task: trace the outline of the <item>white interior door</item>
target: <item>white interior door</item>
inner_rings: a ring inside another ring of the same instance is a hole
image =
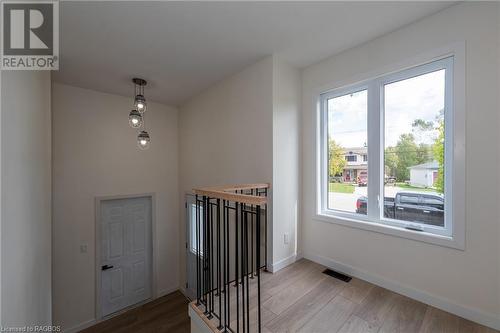
[[[151,197],[142,197],[140,198],[132,198],[101,201],[100,209],[101,233],[101,261],[97,269],[101,269],[101,288],[100,292],[101,314],[105,316],[152,297],[152,244]]]

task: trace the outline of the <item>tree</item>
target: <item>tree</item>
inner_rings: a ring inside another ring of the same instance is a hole
[[[423,130],[421,131],[425,131],[434,129],[434,123],[431,121],[426,121],[422,119],[417,119],[413,121],[412,126],[413,128]]]
[[[413,134],[401,134],[399,140],[396,145],[395,150],[398,157],[398,161],[396,169],[396,177],[398,181],[404,181],[409,179],[409,171],[408,167],[413,166],[418,164],[418,147],[415,141]]]
[[[436,187],[437,191],[444,194],[444,142],[445,138],[444,129],[444,122],[441,118],[438,122],[438,127],[437,127],[439,134],[433,145],[433,152],[434,158],[438,163],[439,168],[438,169],[438,177],[434,183],[434,187]]]
[[[433,145],[424,143],[425,141],[429,142],[429,139],[432,139],[436,137],[436,124],[432,121],[426,121],[422,119],[415,119],[412,124],[412,134],[414,135],[415,141],[420,143],[417,150],[417,164],[420,164],[432,161],[433,157],[432,146]]]
[[[397,171],[397,167],[399,162],[398,157],[398,155],[395,147],[387,147],[385,150],[384,158],[385,170],[386,175],[392,177],[396,177]]]
[[[329,176],[336,176],[342,174],[346,161],[344,156],[344,152],[343,148],[339,145],[331,138],[328,145],[329,153]]]
[[[432,146],[427,144],[422,143],[418,146],[417,151],[417,157],[416,164],[421,164],[432,161],[433,159],[433,148]]]
[[[432,121],[426,121],[422,119],[415,119],[412,124],[412,133],[414,136],[416,142],[422,142],[426,141],[427,138],[432,138],[435,129],[434,122]]]

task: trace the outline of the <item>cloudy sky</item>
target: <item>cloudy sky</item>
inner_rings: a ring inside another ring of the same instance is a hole
[[[444,107],[444,70],[441,70],[405,80],[393,83],[385,86],[385,147],[394,146],[402,133],[412,133],[412,124],[415,119],[422,119],[426,121],[434,121]],[[343,147],[362,147],[367,141],[367,91],[362,91],[355,93],[328,100],[329,136]],[[437,133],[428,135],[416,135],[416,142],[432,143]]]

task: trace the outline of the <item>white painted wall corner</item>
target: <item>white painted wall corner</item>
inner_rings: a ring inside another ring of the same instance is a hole
[[[301,253],[297,253],[278,261],[274,263],[269,264],[268,270],[273,273],[275,273],[280,270],[294,263],[302,258],[302,254]]]

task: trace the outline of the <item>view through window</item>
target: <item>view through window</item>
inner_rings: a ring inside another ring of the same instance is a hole
[[[445,69],[388,84],[384,86],[385,116],[385,136],[384,159],[385,183],[384,190],[384,217],[399,220],[418,222],[444,227],[444,114],[445,92]]]
[[[445,122],[447,109],[446,100],[447,85],[451,84],[446,73],[451,70],[452,57],[439,61],[375,79],[358,87],[351,90],[342,89],[339,93],[334,92],[323,95],[326,126],[325,144],[327,153],[327,166],[326,207],[328,211],[362,215],[366,215],[375,222],[399,225],[409,228],[445,228],[445,169],[445,148],[452,145],[445,134]],[[378,133],[379,137],[375,142],[369,142],[368,138],[369,129],[374,133]],[[373,103],[368,101],[368,94],[379,94]],[[369,165],[380,165],[373,174],[369,172]],[[370,124],[368,115],[376,111],[380,116],[370,118]],[[377,191],[369,191],[369,184]],[[372,153],[368,155],[368,149],[375,149]],[[370,205],[377,205],[375,209],[369,209]],[[384,205],[378,203],[383,198]]]
[[[328,143],[329,167],[328,208],[348,212],[356,212],[357,206],[357,200],[361,197],[366,197],[367,191],[368,163],[363,157],[367,154],[367,90],[363,90],[332,98],[328,100]]]

